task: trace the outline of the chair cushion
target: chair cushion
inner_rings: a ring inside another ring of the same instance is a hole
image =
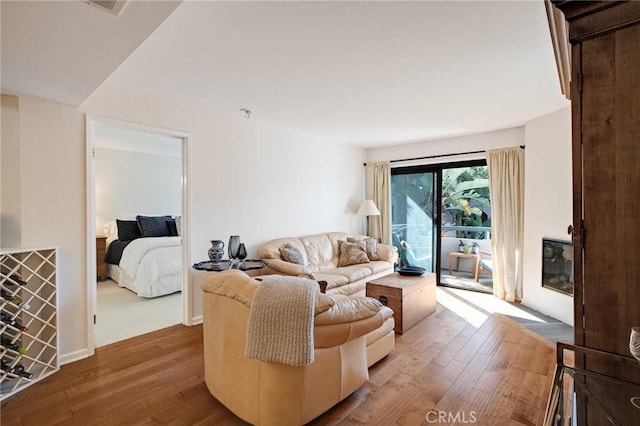
[[[368,268],[371,272],[371,274],[375,274],[381,272],[390,268],[390,266],[389,262],[378,260],[380,261],[371,261],[370,263],[362,264],[361,266]]]
[[[382,310],[383,306],[378,300],[366,297],[356,297],[337,295],[332,296],[334,304],[329,309],[315,316],[315,325],[323,325],[332,324],[349,323],[374,316]]]
[[[369,264],[356,264],[358,265],[353,265],[342,267],[327,271],[324,271],[324,274],[332,276],[341,276],[346,278],[347,282],[352,283],[369,276],[372,275],[371,269],[367,267]],[[316,278],[318,275],[316,273]]]
[[[492,263],[491,259],[481,259],[480,262],[480,266],[485,270],[492,273]]]
[[[327,281],[327,289],[332,289],[338,287],[343,286],[349,283],[349,281],[347,277],[343,275],[335,274],[330,271],[323,272],[314,273],[315,279],[319,281]]]
[[[389,307],[384,306],[380,312],[382,313],[384,322],[382,326],[375,330],[367,334],[365,338],[367,346],[376,341],[387,334],[394,329],[394,321],[386,321],[393,316],[393,312]]]

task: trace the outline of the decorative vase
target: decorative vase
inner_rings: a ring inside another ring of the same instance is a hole
[[[247,257],[247,253],[246,248],[244,243],[240,243],[237,255],[237,258],[241,260],[239,261],[245,261],[243,260]]]
[[[237,235],[231,235],[229,239],[228,246],[227,246],[229,258],[232,260],[236,259],[237,257],[240,244],[240,237]]]
[[[211,246],[208,250],[208,254],[210,261],[216,263],[221,261],[224,255],[224,242],[221,240],[211,240]]]

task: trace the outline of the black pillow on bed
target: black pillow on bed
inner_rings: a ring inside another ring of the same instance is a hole
[[[136,220],[122,220],[116,219],[118,234],[118,239],[124,241],[128,241],[143,237],[142,236],[140,229]]]
[[[167,221],[173,218],[167,215],[168,216],[136,216],[137,221],[142,237],[156,237],[171,236],[170,230]]]
[[[172,219],[167,220],[167,224],[169,229],[170,236],[179,236],[178,230],[177,228],[177,224],[175,219],[171,218]]]

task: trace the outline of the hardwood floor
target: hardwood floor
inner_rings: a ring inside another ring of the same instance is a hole
[[[555,347],[548,341],[499,314],[490,315],[478,329],[450,309],[439,304],[436,312],[396,339],[396,349],[386,358],[371,368],[369,382],[345,400],[311,423],[315,425],[427,425],[432,424],[541,425],[555,363]],[[144,424],[198,425],[241,425],[245,424],[212,397],[204,384],[202,326],[186,327],[179,325],[97,349],[94,357],[63,366],[59,372],[2,402],[0,420],[3,426],[18,425],[121,425]]]

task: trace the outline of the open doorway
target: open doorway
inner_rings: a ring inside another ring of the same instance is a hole
[[[414,266],[419,266],[436,273],[439,285],[492,293],[491,260],[491,209],[487,168],[485,159],[465,162],[396,168],[392,169],[392,240],[399,251],[401,262]]]
[[[191,316],[187,269],[186,184],[186,135],[171,131],[100,119],[88,119],[88,142],[90,157],[88,161],[88,218],[90,259],[94,259],[88,294],[88,306],[92,316],[89,339],[94,348],[180,323],[189,324]]]

